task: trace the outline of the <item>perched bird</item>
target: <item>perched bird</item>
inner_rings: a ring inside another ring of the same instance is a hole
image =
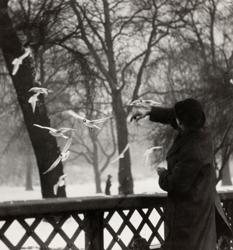
[[[31,103],[32,109],[34,114],[35,110],[37,101],[39,100],[38,97],[40,93],[35,93],[34,95],[29,98],[28,102]]]
[[[54,185],[53,189],[54,187],[54,194],[57,195],[58,191],[59,188],[65,185],[65,179],[68,175],[69,174],[65,174],[61,176],[60,175],[58,182]]]
[[[129,142],[124,149],[121,153],[122,154],[118,154],[120,155],[115,159],[112,161],[110,162],[113,163],[120,159],[120,158],[124,158],[124,155],[125,153],[128,149],[130,145]]]
[[[151,100],[147,100],[137,99],[130,103],[130,106],[136,106],[134,107],[143,106],[156,106],[161,105],[161,103]]]
[[[25,49],[25,53],[18,58],[15,58],[12,62],[13,66],[14,64],[13,68],[12,75],[15,75],[17,72],[19,68],[19,67],[22,63],[25,58],[31,54],[31,50],[30,47],[26,47]]]
[[[28,91],[31,92],[35,92],[36,93],[48,95],[49,92],[53,92],[52,91],[47,89],[48,88],[38,87],[33,87]]]
[[[62,137],[66,139],[67,138],[69,137],[63,134],[68,131],[77,130],[75,129],[62,127],[58,129],[56,129],[49,127],[42,126],[37,124],[32,124],[35,126],[40,128],[49,130],[49,133],[52,135],[56,137]]]
[[[74,117],[82,120],[84,124],[88,127],[93,128],[91,129],[95,128],[99,129],[101,128],[96,125],[97,124],[103,122],[113,117],[114,116],[111,116],[99,119],[93,120],[89,120],[79,115],[78,114],[71,110],[70,110],[66,112],[69,112],[67,113]]]
[[[47,171],[46,171],[42,174],[45,174],[52,170],[58,165],[60,161],[64,161],[69,157],[70,151],[68,150],[71,144],[72,138],[72,136],[67,142],[64,147],[62,151],[59,156]]]
[[[144,156],[146,157],[145,161],[145,165],[146,167],[149,159],[149,155],[153,152],[154,149],[160,149],[163,147],[161,146],[154,146],[156,147],[152,147],[148,149],[145,151]]]

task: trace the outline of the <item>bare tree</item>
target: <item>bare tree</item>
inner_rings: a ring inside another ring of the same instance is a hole
[[[0,30],[1,34],[0,45],[4,59],[5,59],[6,65],[9,72],[17,94],[18,99],[29,135],[36,157],[40,175],[41,183],[42,195],[44,198],[51,197],[55,197],[53,191],[53,187],[57,180],[63,173],[63,168],[61,162],[59,165],[53,172],[45,175],[42,173],[47,170],[60,154],[60,151],[57,145],[55,138],[42,130],[38,131],[32,124],[36,123],[42,124],[50,127],[50,122],[44,102],[44,99],[42,95],[39,96],[39,101],[37,105],[35,113],[33,113],[31,105],[28,101],[31,95],[28,91],[31,87],[38,86],[38,84],[35,79],[35,70],[33,58],[29,57],[28,56],[20,67],[16,75],[11,75],[13,68],[12,61],[23,54],[24,50],[13,26],[10,18],[8,14],[8,1],[6,0],[1,2],[0,7]]]

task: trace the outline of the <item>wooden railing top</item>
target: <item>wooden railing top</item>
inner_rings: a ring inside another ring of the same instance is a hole
[[[69,198],[62,198],[34,200],[16,201],[12,201],[4,202],[0,203],[0,219],[4,219],[12,217],[20,216],[25,217],[32,217],[42,215],[46,216],[58,214],[70,213],[74,212],[81,213],[87,211],[96,210],[105,211],[121,209],[142,208],[146,208],[156,206],[163,206],[166,202],[167,193],[162,193],[148,194],[143,194],[130,195],[96,196],[83,197]],[[227,191],[220,191],[219,193],[221,201],[228,200],[233,200],[233,190]],[[49,212],[47,211],[49,206]]]
[[[75,198],[55,198],[36,200],[15,201],[11,201],[5,202],[0,203],[0,219],[4,219],[12,217],[20,216],[27,217],[33,217],[39,215],[49,216],[50,215],[69,213],[75,212],[82,213],[87,211],[96,210],[105,211],[121,209],[141,208],[145,208],[152,207],[158,205],[164,205],[166,202],[166,193],[157,193],[155,194],[148,194],[126,195],[119,195],[109,196],[105,195],[101,196],[79,197]],[[48,211],[48,206],[49,208],[49,214]]]

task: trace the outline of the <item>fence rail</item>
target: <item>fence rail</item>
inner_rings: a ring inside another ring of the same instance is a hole
[[[8,249],[12,250],[29,249],[51,249],[94,250],[129,249],[132,239],[136,236],[140,235],[147,240],[149,245],[158,245],[163,243],[164,237],[164,209],[166,202],[166,194],[140,194],[142,195],[112,196],[98,196],[90,197],[50,199],[23,201],[13,201],[0,203],[0,250]],[[230,223],[233,217],[233,192],[221,192],[220,197],[222,201]]]

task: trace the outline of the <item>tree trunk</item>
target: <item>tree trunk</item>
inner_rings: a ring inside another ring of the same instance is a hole
[[[113,94],[113,108],[115,115],[117,132],[118,146],[118,150],[119,154],[123,151],[128,143],[128,138],[127,121],[125,112],[123,108],[122,100],[119,91],[117,91],[117,92]],[[133,188],[133,182],[131,170],[131,167],[130,154],[128,149],[125,153],[123,158],[120,158],[118,176],[119,186],[118,190],[119,194],[132,194],[134,193]]]
[[[15,76],[11,74],[13,68],[12,61],[24,53],[21,43],[14,29],[10,18],[8,14],[7,7],[8,0],[2,0],[0,3],[0,47],[8,70],[11,76],[16,92],[30,139],[34,150],[38,165],[41,184],[42,197],[44,198],[55,197],[53,190],[53,186],[61,175],[63,175],[63,168],[62,163],[59,163],[57,167],[47,174],[43,174],[52,164],[56,160],[60,153],[60,150],[57,145],[56,139],[45,130],[36,128],[33,124],[38,124],[50,127],[50,122],[44,102],[44,97],[40,94],[38,103],[35,112],[33,113],[31,105],[28,101],[33,93],[29,92],[29,89],[38,85],[35,80],[35,70],[33,58],[29,57],[25,58],[23,62],[20,66],[18,71]]]
[[[26,178],[26,190],[29,191],[33,190],[32,179],[32,165],[30,159],[27,163]]]
[[[222,185],[225,186],[232,185],[231,177],[230,172],[230,165],[229,161],[228,161],[223,168],[222,175]]]
[[[92,141],[93,147],[93,166],[95,178],[96,189],[96,193],[102,193],[101,185],[101,181],[99,168],[98,159],[98,151],[97,138],[96,131],[94,129],[90,129],[89,131],[90,137]]]

